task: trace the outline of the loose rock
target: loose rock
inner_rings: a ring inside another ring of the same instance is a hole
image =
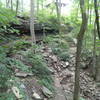
[[[45,96],[49,98],[53,96],[53,93],[47,88],[43,86],[42,91]]]

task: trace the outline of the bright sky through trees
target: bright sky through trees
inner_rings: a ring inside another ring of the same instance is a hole
[[[71,11],[72,7],[72,3],[73,5],[72,1],[74,0],[61,0],[61,2],[66,4],[66,6],[64,7],[62,7],[62,14],[65,15],[69,15]],[[24,2],[24,10],[29,11],[30,9],[30,0],[23,0]],[[50,3],[54,0],[47,0],[47,3],[46,4]],[[6,2],[6,0],[2,1],[5,2]]]
[[[64,7],[62,7],[62,14],[67,15],[69,15],[72,7],[72,1],[74,0],[62,0],[62,3],[65,3],[67,5]],[[25,10],[29,10],[30,4],[30,0],[24,0],[24,2]],[[48,3],[52,2],[52,0],[48,0],[47,3],[48,5]]]

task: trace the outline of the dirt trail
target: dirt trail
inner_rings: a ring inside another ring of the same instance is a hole
[[[60,60],[58,56],[53,54],[52,50],[51,49],[51,48],[46,45],[47,46],[43,46],[42,50],[40,51],[43,55],[47,61],[48,63],[48,67],[52,69],[54,72],[53,79],[54,77],[54,82],[56,93],[55,98],[54,96],[53,100],[73,100],[73,96],[74,84],[74,80],[75,74],[74,76],[75,70],[75,59],[76,47],[74,46],[70,47],[69,52],[71,58],[70,61],[66,61],[66,62]],[[100,96],[98,98],[97,94],[100,95],[100,93],[98,87],[96,90],[95,85],[95,83],[93,79],[93,78],[90,77],[88,72],[86,71],[88,70],[81,70],[80,74],[80,78],[81,92],[81,97],[85,98],[87,100],[100,100]],[[33,81],[31,86],[34,86]],[[29,91],[31,90],[29,89],[28,89]],[[45,99],[48,100],[50,99]],[[51,98],[50,100],[52,100]]]
[[[70,64],[68,66],[66,65],[67,61],[66,62],[62,61],[60,61],[58,57],[52,53],[51,48],[47,47],[46,48],[45,47],[46,51],[44,51],[45,56],[49,63],[48,65],[49,67],[54,69],[55,73],[54,72],[55,76],[55,79],[54,77],[55,82],[56,92],[55,98],[52,100],[73,100],[74,83],[75,74],[74,76],[75,70],[75,57],[76,47],[72,47],[70,48],[70,52],[71,60],[67,62]],[[85,98],[83,99],[92,100],[100,100],[100,96],[97,95],[97,93],[99,93],[98,89],[95,88],[95,86],[96,86],[94,81],[92,77],[90,77],[88,70],[85,70],[81,69],[80,76],[80,85],[81,85],[80,89],[81,87],[80,91],[81,97]]]
[[[55,77],[55,83],[56,91],[56,95],[54,99],[55,100],[67,100],[62,86],[61,86],[58,74],[56,74]]]
[[[72,100],[72,98],[67,97],[66,92],[64,89],[63,85],[61,84],[60,75],[59,73],[55,73],[55,83],[56,91],[56,95],[54,99],[55,100],[66,100],[71,99]],[[76,47],[71,47],[69,51],[70,51],[70,54],[74,55],[76,51]]]
[[[46,60],[50,63],[48,64],[49,68],[53,68],[54,72],[55,72],[54,75],[54,80],[56,93],[55,98],[54,96],[53,100],[72,100],[72,96],[73,98],[72,94],[69,94],[68,90],[67,93],[65,89],[64,91],[64,86],[68,86],[67,82],[66,85],[61,84],[61,82],[65,76],[66,79],[66,75],[69,79],[72,77],[73,73],[73,70],[72,72],[68,70],[66,63],[67,62],[61,61],[60,61],[58,57],[52,53],[51,47],[50,49],[47,45],[44,50],[45,50],[43,54],[46,58]],[[75,47],[71,49],[73,50],[70,50],[70,54],[72,54],[76,52],[76,48]],[[67,79],[65,80],[64,81],[65,84],[66,80],[69,80]],[[65,65],[65,69],[64,67]]]

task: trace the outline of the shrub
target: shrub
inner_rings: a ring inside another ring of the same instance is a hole
[[[2,89],[6,89],[7,87],[7,82],[10,78],[11,74],[11,72],[7,67],[6,65],[2,64],[0,64],[0,88]]]
[[[68,52],[69,48],[69,46],[67,42],[65,37],[62,35],[61,37],[58,35],[54,36],[50,36],[46,37],[44,41],[47,43],[48,43],[48,44],[51,48],[53,53],[56,55],[58,55],[58,56],[61,60],[65,61],[70,59],[69,56]]]
[[[54,29],[58,29],[58,22],[57,18],[55,14],[51,14],[46,10],[42,10],[40,11],[39,11],[38,15],[37,15],[39,23],[44,23],[45,24],[46,22],[47,28],[51,29],[49,28]],[[47,13],[47,14],[46,15],[46,13]]]
[[[39,83],[47,87],[48,89],[53,90],[53,84],[52,86],[53,82],[53,79],[52,79],[50,70],[49,70],[45,60],[44,59],[41,53],[40,55],[39,53],[37,54],[38,53],[34,54],[32,52],[28,52],[27,56],[26,57],[26,58],[29,64],[30,63],[32,66],[32,71],[35,76],[38,77],[39,81]]]
[[[2,46],[6,49],[7,49],[7,53],[10,54],[16,53],[21,50],[25,50],[30,47],[31,47],[31,42],[23,40],[18,40],[14,42],[13,43]]]
[[[16,99],[15,95],[11,92],[9,93],[0,93],[0,100],[16,100]]]
[[[59,45],[58,43],[58,47],[59,47],[63,50],[67,51],[69,48],[69,47],[68,43],[64,40],[60,40]]]
[[[52,48],[52,52],[56,55],[58,55],[62,52],[61,48]]]
[[[52,80],[51,76],[47,76],[45,75],[43,79],[43,76],[39,82],[42,86],[43,85],[53,92],[54,92],[53,82],[53,78]]]
[[[42,55],[40,54],[28,54],[28,56],[27,60],[31,63],[32,63],[32,70],[34,74],[40,77],[42,76],[40,75],[49,75],[50,73],[48,69],[47,70],[47,65],[45,60],[44,60]]]
[[[61,52],[63,53],[59,53],[59,55],[58,55],[61,60],[66,61],[70,59],[70,57],[68,53],[69,52]]]
[[[13,45],[13,49],[18,50],[27,48],[31,46],[31,42],[24,40],[20,40],[16,41]]]
[[[93,52],[91,50],[87,49],[83,49],[82,52],[81,56],[82,60],[87,60],[87,58],[91,58],[93,54]]]
[[[52,36],[48,36],[44,38],[43,41],[43,42],[48,43],[52,42],[53,40]]]
[[[0,62],[3,62],[4,61],[6,56],[5,49],[1,47],[0,48]]]
[[[14,67],[24,72],[31,72],[31,70],[29,66],[25,65],[22,61],[14,59],[11,59],[9,62],[9,63],[12,69]]]
[[[9,33],[7,32],[14,33],[19,33],[18,30],[16,30],[10,27],[10,23],[19,23],[18,19],[15,17],[16,13],[10,9],[6,8],[0,3],[0,32],[5,33]]]

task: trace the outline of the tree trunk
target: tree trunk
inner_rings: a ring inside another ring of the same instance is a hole
[[[39,0],[37,0],[37,15],[39,11]]]
[[[94,39],[93,50],[93,70],[92,70],[94,78],[96,79],[96,26],[95,28],[96,23],[94,23],[94,37],[93,41]]]
[[[22,9],[22,13],[24,9],[23,4],[23,0],[21,0]]]
[[[32,40],[32,45],[34,41],[35,44],[36,42],[34,29],[34,0],[31,0],[30,5],[31,5],[31,9],[30,14],[31,15],[30,18],[30,29]]]
[[[100,83],[100,55],[99,55],[96,60],[96,76],[95,79],[96,77],[96,82],[99,83]]]
[[[13,12],[13,1],[11,0],[11,9]]]
[[[10,8],[9,7],[10,0],[6,0],[6,8]]]
[[[98,6],[99,8],[97,1],[98,0],[94,0],[94,6],[96,19],[97,30],[99,38],[100,41],[100,30],[99,19]],[[96,76],[95,74],[96,81],[100,82],[100,53],[96,60]]]
[[[42,5],[41,3],[42,9],[43,11],[44,5],[44,0],[42,0]]]
[[[80,85],[79,81],[80,77],[80,66],[81,58],[82,44],[84,36],[84,34],[86,30],[87,24],[87,18],[86,11],[85,7],[84,0],[80,0],[80,5],[82,16],[82,23],[77,39],[77,48],[76,59],[76,63],[75,68],[76,66],[75,73],[75,78],[74,91],[74,95],[73,100],[79,100],[80,98],[79,99],[80,95]]]
[[[61,23],[60,19],[61,13],[61,7],[60,6],[61,0],[56,0],[56,9],[57,15],[58,23],[59,35],[61,32]]]
[[[19,5],[19,0],[17,0],[16,3],[16,17],[18,15],[18,11]]]
[[[100,28],[99,30],[100,27],[99,22],[99,18],[98,7],[99,7],[97,3],[97,0],[94,0],[94,6],[96,19],[97,29],[99,38],[100,40]]]

